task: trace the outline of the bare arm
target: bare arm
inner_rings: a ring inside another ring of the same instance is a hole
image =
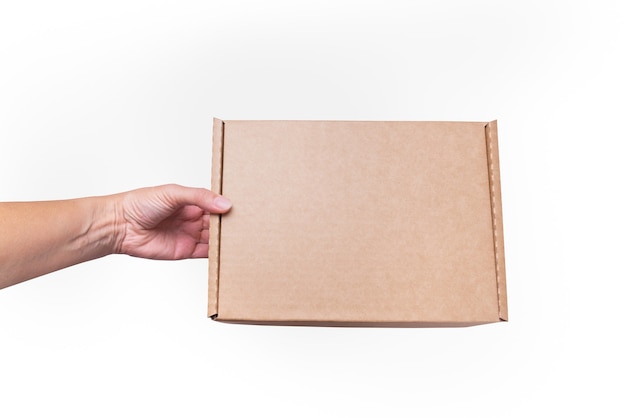
[[[59,201],[0,203],[0,289],[62,268],[111,254],[118,253],[147,258],[162,259],[175,259],[207,257],[209,213],[223,213],[228,211],[231,205],[228,200],[206,189],[190,188],[174,185],[168,185],[136,190],[115,195]]]

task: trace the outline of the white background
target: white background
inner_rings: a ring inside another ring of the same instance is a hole
[[[623,417],[625,286],[624,122],[626,14],[620,1],[567,2],[431,1],[401,3],[389,0],[378,2],[174,1],[42,2],[0,2],[0,200],[42,200],[105,194],[169,182],[210,187],[211,117],[233,119],[499,120],[510,322],[462,329],[345,329],[237,326],[215,323],[206,318],[207,260],[160,262],[113,256],[80,265],[0,291],[0,417],[211,416],[447,416],[518,417],[578,414]]]

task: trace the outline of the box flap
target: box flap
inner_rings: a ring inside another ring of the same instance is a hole
[[[221,215],[213,213],[210,217],[209,240],[209,260],[208,315],[212,317],[216,316],[218,312],[219,258],[220,246]],[[224,123],[221,119],[213,118],[213,125],[212,164],[211,183],[212,191],[222,194],[222,168],[223,154],[224,132]]]
[[[499,161],[498,139],[497,128],[497,121],[493,121],[486,124],[485,128],[490,181],[490,188],[492,215],[495,266],[497,289],[499,315],[501,320],[508,321],[508,310],[506,284],[506,276],[504,252],[503,221]]]

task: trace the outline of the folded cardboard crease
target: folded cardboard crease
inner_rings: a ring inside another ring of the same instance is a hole
[[[485,134],[487,146],[487,153],[489,172],[489,179],[492,215],[492,223],[494,250],[495,266],[495,272],[497,287],[498,312],[501,320],[508,320],[508,313],[504,259],[503,224],[501,194],[498,145],[497,128],[497,121],[493,121],[486,124],[485,129]]]
[[[497,127],[497,122],[366,122],[312,121],[225,121],[214,118],[212,160],[212,189],[233,199],[234,209],[227,215],[210,215],[208,316],[220,322],[252,324],[401,327],[433,327],[468,326],[508,320]],[[387,186],[395,196],[396,217],[372,210],[360,193],[347,187],[352,183],[383,192]],[[347,215],[339,215],[333,224],[333,209],[322,209],[317,217],[314,201],[309,209],[306,191],[317,193],[313,183],[321,182],[316,200],[327,190],[331,195],[329,205],[339,205]],[[366,241],[357,236],[369,225],[380,234]],[[305,238],[312,230],[320,239]],[[411,155],[420,157],[413,166]],[[417,231],[423,235],[402,232],[406,230]],[[345,193],[347,202],[339,200]]]

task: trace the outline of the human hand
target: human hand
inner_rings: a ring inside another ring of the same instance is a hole
[[[165,185],[155,187],[138,189],[119,195],[116,206],[116,220],[118,235],[115,252],[143,258],[172,260],[190,258],[204,258],[208,257],[209,213],[224,213],[230,210],[232,203],[226,198],[206,189],[185,187],[177,185]]]

